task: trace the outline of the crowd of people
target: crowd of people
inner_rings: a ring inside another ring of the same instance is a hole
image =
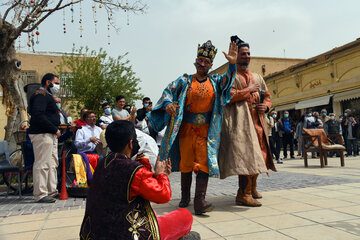
[[[302,138],[304,129],[323,128],[327,134],[343,134],[348,155],[358,155],[359,119],[352,115],[348,108],[338,121],[334,113],[327,114],[325,108],[320,114],[309,109],[295,122],[286,110],[281,119],[276,111],[271,111],[271,98],[265,82],[260,74],[249,71],[250,55],[250,45],[236,36],[231,36],[228,53],[222,52],[229,63],[226,74],[209,75],[217,50],[211,41],[199,44],[195,61],[196,74],[184,74],[166,87],[157,103],[153,106],[151,99],[147,97],[142,100],[143,108],[137,109],[126,104],[126,96],[120,95],[114,99],[114,109],[109,102],[102,102],[103,115],[97,120],[95,111],[81,108],[80,118],[73,122],[62,108],[61,99],[57,97],[60,86],[60,79],[55,74],[46,74],[41,81],[42,86],[31,98],[29,104],[29,112],[31,116],[29,132],[31,141],[34,146],[35,160],[33,171],[34,179],[34,200],[41,203],[54,203],[58,194],[57,186],[58,143],[72,138],[73,146],[79,154],[97,154],[99,159],[92,177],[85,214],[80,233],[80,239],[177,239],[188,236],[196,237],[198,233],[190,232],[193,219],[191,213],[186,209],[190,204],[192,178],[195,173],[195,196],[193,201],[194,215],[202,215],[213,210],[215,205],[205,200],[209,177],[217,177],[223,179],[233,175],[238,175],[238,189],[234,189],[235,196],[235,204],[256,207],[261,206],[262,194],[257,191],[257,179],[259,174],[277,171],[272,156],[280,165],[286,157],[295,158],[294,148],[296,143],[298,147],[297,156],[303,155]],[[156,216],[149,202],[166,203],[171,199],[171,189],[168,175],[173,171],[181,171],[181,199],[179,203],[180,209],[163,216]],[[284,158],[279,158],[282,147]],[[289,145],[290,154],[286,153]],[[63,129],[63,125],[70,126]]]
[[[345,109],[344,114],[336,118],[336,113],[330,113],[328,114],[326,109],[322,109],[321,112],[313,112],[311,108],[307,108],[301,118],[296,120],[290,118],[288,111],[285,110],[281,119],[276,111],[272,111],[265,119],[267,123],[269,140],[271,147],[271,151],[275,158],[279,164],[283,163],[282,159],[287,159],[288,155],[288,150],[287,146],[289,146],[290,154],[290,158],[295,158],[294,149],[297,145],[297,156],[304,157],[303,144],[303,136],[305,135],[303,129],[323,129],[327,135],[339,134],[342,135],[343,142],[346,150],[346,156],[359,156],[359,150],[358,142],[359,138],[359,125],[360,127],[359,119],[353,115],[351,109]],[[341,156],[339,152],[330,152],[329,154],[330,158],[336,154],[337,157]],[[316,153],[312,153],[312,158],[316,158],[318,157]],[[281,148],[283,151],[283,158],[280,157]],[[337,140],[333,139],[334,143],[338,144]]]

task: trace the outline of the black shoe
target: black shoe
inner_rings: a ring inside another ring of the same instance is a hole
[[[291,159],[295,159],[295,157],[293,156],[291,156]]]
[[[200,234],[199,233],[194,231],[190,231],[186,236],[180,238],[179,240],[200,240],[201,238]]]
[[[56,199],[52,197],[48,196],[46,196],[37,201],[37,203],[52,203],[56,202]]]
[[[279,164],[283,164],[282,160],[278,159],[277,162]]]

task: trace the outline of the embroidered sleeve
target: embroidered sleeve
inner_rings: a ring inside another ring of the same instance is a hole
[[[136,173],[134,177],[131,185],[130,194],[130,200],[136,196],[140,196],[145,199],[159,204],[163,203],[167,203],[171,198],[171,189],[169,180],[167,176],[163,174],[158,175],[157,178],[153,177],[153,173],[144,168],[140,168]]]

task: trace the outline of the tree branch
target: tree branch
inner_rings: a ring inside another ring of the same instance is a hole
[[[12,9],[18,5],[19,4],[16,0],[15,3],[6,10],[3,17],[3,24],[5,24],[5,20],[7,16],[11,9]]]
[[[78,3],[84,0],[76,0],[78,1],[74,1],[66,4],[60,7],[52,9],[46,9],[39,12],[49,12],[54,10],[55,9],[55,11],[57,11],[67,7],[73,4],[73,5]]]

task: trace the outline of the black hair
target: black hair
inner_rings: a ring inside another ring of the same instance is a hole
[[[86,111],[84,115],[83,120],[87,120],[85,119],[91,114],[95,114],[95,112],[91,110],[87,110],[89,111]]]
[[[102,109],[105,109],[103,108],[107,106],[110,105],[108,102],[103,102],[105,103],[102,103]]]
[[[41,81],[41,85],[44,86],[46,85],[46,81],[48,80],[51,81],[56,77],[58,77],[54,74],[50,73],[46,73],[43,77]]]
[[[144,104],[145,101],[149,101],[151,99],[148,97],[144,97],[142,101]]]
[[[125,99],[125,96],[121,95],[117,95],[119,96],[116,96],[115,100],[116,98],[116,102],[117,102],[121,99]]]
[[[132,140],[136,139],[136,134],[134,125],[132,122],[125,120],[116,120],[107,126],[105,134],[105,138],[108,145],[111,151],[116,153],[119,152],[123,151],[127,144]]]

